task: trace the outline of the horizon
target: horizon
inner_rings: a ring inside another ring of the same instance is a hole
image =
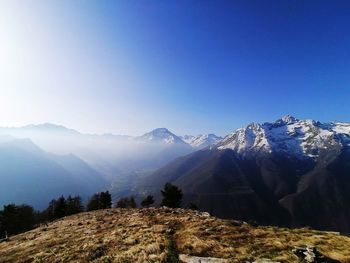
[[[245,127],[253,123],[260,124],[269,123],[273,123],[286,117],[292,117],[298,121],[303,120],[309,120],[320,121],[312,118],[299,118],[293,115],[286,114],[282,116],[273,120],[262,120],[258,122],[249,122],[240,127],[234,128],[229,132],[225,134],[217,134],[212,132],[207,133],[189,134],[190,133],[184,134],[180,134],[166,127],[155,127],[152,129],[136,135],[132,134],[122,134],[114,133],[107,131],[100,133],[91,133],[76,129],[77,128],[67,126],[60,124],[51,122],[37,123],[29,123],[24,125],[16,126],[0,126],[0,128],[10,129],[14,129],[23,128],[30,126],[37,126],[50,125],[65,129],[74,131],[79,133],[83,135],[94,135],[101,136],[106,135],[121,136],[138,137],[154,131],[158,129],[165,129],[179,137],[188,136],[193,136],[208,135],[212,134],[223,138],[231,133],[236,131],[241,128]],[[333,120],[327,121],[321,123],[350,123],[345,121],[337,120]]]
[[[1,1],[0,6],[0,54],[2,61],[0,68],[0,83],[2,95],[0,99],[0,126],[22,126],[26,124],[51,122],[89,133],[97,134],[104,133],[139,135],[158,127],[165,127],[177,134],[192,134],[213,133],[222,136],[248,123],[274,119],[287,113],[302,119],[309,118],[323,121],[350,121],[347,104],[350,93],[349,85],[350,37],[343,32],[350,26],[350,19],[345,11],[350,4],[339,1],[329,4],[325,1],[298,2],[294,1],[270,1],[271,6],[257,1],[222,1],[220,5],[211,1],[170,1],[162,4],[156,1],[120,2],[105,1],[101,4],[93,1],[76,2],[66,1],[33,1],[24,3],[20,1]]]

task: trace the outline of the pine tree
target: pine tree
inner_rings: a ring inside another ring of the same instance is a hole
[[[66,200],[62,194],[61,198],[60,196],[55,203],[54,210],[54,217],[56,218],[60,218],[66,216],[67,207],[67,203]]]
[[[148,195],[141,203],[142,208],[143,207],[147,207],[152,205],[153,203],[154,205],[154,197],[152,195]]]
[[[25,204],[18,206],[14,204],[8,204],[10,205],[5,205],[3,210],[0,214],[0,222],[1,220],[0,229],[0,236],[3,236],[6,231],[10,235],[11,235],[23,232],[32,229],[36,223],[36,214],[34,210],[31,206]]]
[[[54,211],[56,202],[56,200],[54,199],[50,201],[48,207],[44,210],[42,214],[43,220],[47,221],[51,221],[55,219]]]
[[[165,206],[173,208],[180,207],[181,203],[182,196],[183,196],[182,192],[177,186],[173,185],[170,183],[166,183],[164,187],[164,190],[160,191],[163,196],[163,198],[161,204],[159,205],[164,206]]]
[[[67,209],[66,214],[69,215],[70,215],[82,212],[83,211],[83,207],[81,203],[81,197],[79,196],[72,197],[69,195],[67,199]]]
[[[125,198],[120,198],[116,204],[115,207],[118,208],[127,208],[129,205],[129,200],[126,196]]]
[[[111,208],[112,204],[111,193],[110,195],[109,191],[105,191],[107,192],[101,192],[100,195],[100,209],[102,209]]]
[[[91,211],[100,209],[100,195],[98,194],[94,194],[90,199],[87,205],[87,211]]]
[[[129,201],[130,207],[131,208],[136,208],[137,206],[134,198],[132,195],[132,198],[131,196],[129,200],[131,201]]]
[[[102,192],[94,194],[90,199],[87,205],[87,211],[89,211],[101,209],[111,208],[112,204],[112,200],[111,195],[108,190],[107,192]]]
[[[134,197],[123,197],[125,198],[120,198],[116,204],[115,208],[136,208],[137,206],[136,202],[135,201]]]

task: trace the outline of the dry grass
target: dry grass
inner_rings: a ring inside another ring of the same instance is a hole
[[[12,237],[9,242],[0,243],[0,262],[124,262],[168,262],[177,258],[174,253],[221,258],[226,258],[233,262],[251,262],[257,260],[267,260],[283,262],[299,262],[293,254],[292,249],[297,246],[315,245],[319,251],[332,258],[345,262],[350,262],[350,238],[329,232],[324,232],[307,229],[288,229],[272,227],[254,227],[244,223],[231,220],[222,220],[189,210],[159,208],[161,209],[150,208],[148,209],[111,209],[84,213],[68,217],[52,223],[47,227],[43,227]]]

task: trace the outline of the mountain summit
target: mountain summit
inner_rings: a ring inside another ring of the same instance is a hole
[[[287,114],[288,115],[284,115],[281,119],[279,119],[276,121],[274,122],[276,123],[291,124],[295,122],[300,121],[298,119],[291,115]]]
[[[137,138],[150,142],[162,142],[168,144],[174,144],[178,143],[183,144],[185,143],[182,139],[171,132],[168,129],[164,128],[157,128],[148,133],[145,134]]]
[[[181,188],[184,194],[186,203],[195,202],[200,209],[221,217],[248,220],[254,220],[262,224],[274,224],[288,226],[310,226],[320,229],[343,231],[350,234],[350,164],[350,124],[338,122],[330,123],[323,123],[313,120],[301,120],[287,115],[276,121],[259,124],[255,122],[233,132],[211,147],[200,150],[175,160],[143,180],[139,187],[141,192],[158,190],[167,182],[171,182]]]

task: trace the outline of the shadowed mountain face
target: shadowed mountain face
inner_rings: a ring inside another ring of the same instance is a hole
[[[47,153],[43,151],[28,139],[16,139],[0,143],[0,177],[1,181],[0,188],[0,206],[11,203],[19,204],[24,203],[32,205],[38,209],[45,208],[50,200],[61,195],[80,195],[85,198],[95,192],[106,188],[106,183],[99,173],[98,173],[77,157],[72,155],[61,156]]]
[[[309,226],[317,228],[350,232],[350,171],[349,124],[342,123],[322,124],[318,122],[307,120],[297,120],[289,115],[273,123],[252,124],[240,129],[226,137],[214,147],[205,149],[177,159],[145,179],[138,184],[141,192],[151,192],[161,188],[165,182],[171,182],[180,187],[185,194],[184,205],[190,202],[196,203],[200,208],[220,217],[253,220],[263,224],[274,224],[292,226]]]

